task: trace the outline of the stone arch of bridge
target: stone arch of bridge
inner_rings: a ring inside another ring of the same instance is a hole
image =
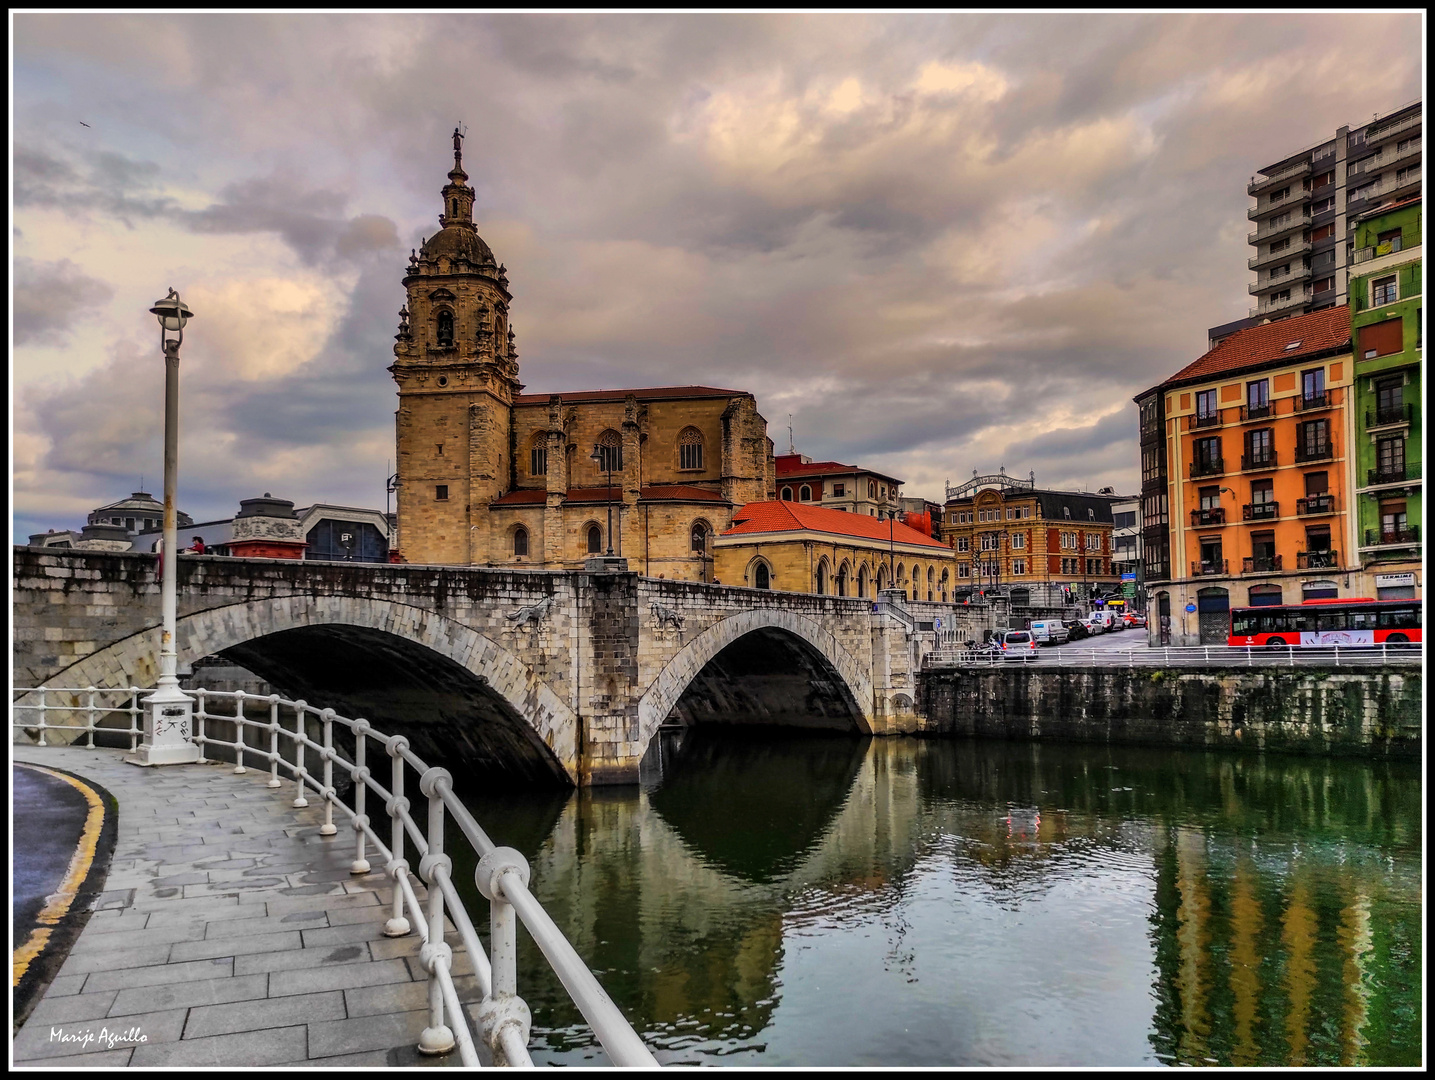
[[[834,676],[850,710],[857,730],[864,734],[872,734],[873,695],[871,678],[860,663],[838,642],[836,636],[817,622],[793,612],[770,608],[756,608],[739,612],[706,628],[671,658],[638,702],[639,744],[646,745],[697,676],[726,649],[748,635],[760,632],[774,632],[795,642],[807,655],[816,657]]]
[[[176,648],[181,665],[211,654],[229,657],[277,686],[288,686],[312,703],[351,717],[362,715],[385,733],[409,735],[416,751],[437,765],[432,755],[444,751],[440,739],[418,737],[407,722],[433,708],[462,727],[464,717],[496,721],[505,728],[495,750],[524,754],[529,774],[540,761],[559,779],[575,785],[578,777],[579,720],[569,705],[515,654],[491,638],[443,614],[395,602],[334,595],[293,595],[208,609],[185,616],[177,622]],[[152,685],[161,632],[156,626],[97,651],[47,681],[52,685],[89,686]],[[385,676],[408,674],[410,683],[383,705],[344,693],[342,686],[316,684],[299,658],[344,656],[359,668],[386,655]],[[442,691],[442,700],[413,692],[423,687]],[[384,723],[393,718],[405,724],[400,732]]]

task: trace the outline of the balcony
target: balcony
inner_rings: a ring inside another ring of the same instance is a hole
[[[1277,468],[1277,454],[1274,450],[1258,454],[1246,454],[1241,457],[1241,471],[1263,470]]]
[[[1260,253],[1248,259],[1248,269],[1257,270],[1265,266],[1286,261],[1295,258],[1302,257],[1311,250],[1312,245],[1310,241],[1295,240],[1287,247],[1274,253],[1270,252]]]
[[[1410,426],[1413,422],[1413,403],[1403,403],[1365,412],[1365,425],[1367,430],[1396,426]]]
[[[1382,465],[1368,471],[1368,486],[1416,481],[1420,480],[1420,462],[1406,462],[1402,464],[1392,464]]]
[[[1312,294],[1300,288],[1291,289],[1291,295],[1284,299],[1268,298],[1255,308],[1251,308],[1248,313],[1250,318],[1260,318],[1282,313],[1290,313],[1310,302]]]
[[[1384,178],[1351,198],[1347,205],[1347,215],[1352,217],[1367,212],[1376,205],[1378,200],[1390,195],[1401,192],[1419,185],[1421,181],[1420,170],[1413,169],[1403,177],[1392,175]]]
[[[1248,195],[1255,197],[1265,190],[1282,185],[1285,181],[1303,177],[1310,173],[1312,166],[1311,161],[1305,160],[1281,168],[1266,175],[1257,178],[1248,184]]]
[[[1278,275],[1273,275],[1248,285],[1248,293],[1253,295],[1287,287],[1293,283],[1305,281],[1312,276],[1312,270],[1309,266],[1292,267],[1289,272]]]
[[[1269,222],[1263,225],[1256,231],[1248,234],[1247,243],[1253,245],[1265,242],[1293,232],[1297,232],[1310,226],[1311,220],[1311,214],[1303,208],[1298,212],[1291,212],[1289,220],[1277,224]]]
[[[1228,562],[1222,558],[1215,560],[1204,560],[1191,563],[1191,577],[1224,576],[1228,574]]]
[[[1422,118],[1419,110],[1387,126],[1376,127],[1375,130],[1367,129],[1366,138],[1367,145],[1383,141],[1394,135],[1421,126]]]
[[[1248,209],[1248,219],[1253,221],[1270,214],[1279,212],[1287,208],[1310,202],[1312,195],[1310,191],[1295,187],[1288,195],[1277,201],[1273,201],[1262,205],[1258,202],[1257,206]]]
[[[1206,415],[1195,414],[1191,420],[1190,428],[1202,428],[1215,427],[1221,425],[1221,410],[1218,409],[1215,413]]]
[[[1269,573],[1282,570],[1282,555],[1276,555],[1247,557],[1242,560],[1242,574],[1263,573]]]
[[[1260,405],[1249,405],[1241,406],[1241,422],[1249,422],[1274,416],[1276,412],[1274,403],[1268,403]]]
[[[1297,514],[1301,516],[1328,515],[1336,512],[1336,505],[1334,495],[1328,494],[1308,496],[1297,500]]]
[[[1193,461],[1190,466],[1189,477],[1193,479],[1202,477],[1222,475],[1224,471],[1223,459],[1219,458],[1213,460],[1201,461]]]
[[[1270,502],[1243,504],[1243,521],[1249,521],[1273,520],[1279,517],[1279,502],[1272,501]]]
[[[1409,525],[1403,528],[1389,529],[1365,530],[1365,547],[1390,546],[1409,546],[1419,543],[1419,525]]]
[[[1319,569],[1338,569],[1340,565],[1338,555],[1335,550],[1316,550],[1297,553],[1297,566],[1298,570]]]
[[[1422,153],[1422,139],[1415,137],[1403,150],[1392,147],[1385,148],[1378,154],[1361,162],[1360,166],[1348,173],[1347,184],[1368,173],[1376,173],[1393,166],[1405,163]]]
[[[1298,445],[1295,452],[1295,463],[1302,463],[1331,460],[1333,456],[1333,443],[1328,442],[1314,447]]]
[[[1306,412],[1327,409],[1333,405],[1331,392],[1323,391],[1319,393],[1299,396],[1293,399],[1295,412]]]
[[[1193,527],[1220,525],[1225,525],[1225,512],[1223,507],[1213,507],[1211,508],[1194,509],[1190,511],[1191,525]]]

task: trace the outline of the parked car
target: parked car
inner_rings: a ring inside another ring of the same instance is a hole
[[[1059,620],[1036,620],[1031,623],[1030,630],[1034,638],[1039,644],[1052,645],[1066,644],[1070,638],[1070,634],[1065,624]]]
[[[1026,630],[1008,631],[1003,635],[1001,643],[1002,656],[1004,660],[1015,660],[1028,661],[1037,659],[1037,644],[1031,632]]]
[[[1064,622],[1070,641],[1075,641],[1083,639],[1089,636],[1090,632],[1086,624],[1078,619]]]
[[[1099,610],[1091,614],[1088,619],[1100,625],[1102,632],[1107,633],[1125,629],[1120,618],[1113,610]]]
[[[1131,628],[1143,628],[1147,626],[1147,620],[1145,615],[1137,612],[1128,612],[1123,615],[1123,621],[1126,627]]]

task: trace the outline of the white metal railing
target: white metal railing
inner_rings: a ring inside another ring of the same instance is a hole
[[[1165,647],[1160,646],[1123,649],[1101,649],[1066,646],[1040,648],[1034,655],[1026,653],[1011,654],[943,643],[942,647],[924,654],[923,667],[998,667],[1031,664],[1090,667],[1268,666],[1375,666],[1389,664],[1420,664],[1423,656],[1421,644],[1380,644],[1376,645],[1239,647],[1221,646]]]
[[[1307,210],[1297,213],[1291,210],[1289,220],[1277,222],[1268,222],[1261,226],[1257,231],[1249,233],[1247,239],[1248,244],[1256,244],[1262,242],[1271,237],[1295,230],[1310,224],[1311,215]]]
[[[481,997],[476,1012],[480,1034],[500,1065],[532,1066],[527,1050],[531,1022],[528,1006],[516,992],[516,918],[522,922],[615,1065],[623,1067],[657,1067],[657,1061],[528,888],[529,867],[516,849],[496,846],[454,794],[450,772],[430,766],[410,750],[407,737],[380,734],[368,723],[280,696],[200,690],[184,691],[196,701],[194,738],[204,762],[206,747],[226,747],[235,751],[235,773],[246,773],[246,753],[269,761],[269,788],[281,788],[280,768],[286,768],[294,781],[293,807],[307,807],[306,789],[324,799],[323,835],[335,835],[334,807],[346,814],[357,838],[352,873],[368,873],[368,845],[383,858],[386,872],[394,881],[391,916],[384,926],[385,936],[405,936],[414,927],[423,942],[418,959],[429,975],[429,1025],[420,1036],[419,1051],[438,1054],[456,1047],[464,1066],[480,1065],[469,1024],[452,978],[452,949],[444,940],[444,920],[449,918],[471,958]],[[14,726],[46,745],[47,731],[70,731],[92,748],[96,731],[119,731],[135,750],[141,732],[141,688],[41,688],[14,690],[30,700],[13,701]],[[490,954],[484,952],[472,921],[452,881],[452,859],[445,851],[445,822],[454,822],[479,858],[474,882],[490,904]],[[404,765],[415,769],[428,809],[426,830],[416,821],[404,791]],[[376,742],[391,759],[391,779],[387,788],[374,777],[367,763],[368,743]],[[387,841],[375,830],[365,807],[370,791],[380,799],[392,826]],[[419,857],[418,877],[428,886],[427,912],[417,899],[405,850],[406,837]],[[332,780],[336,761],[354,782],[354,808],[339,800]],[[348,761],[334,750],[333,727],[337,722],[355,737],[354,761]],[[205,729],[208,719],[236,724],[233,742],[210,737]],[[98,728],[102,715],[128,714],[129,728]],[[245,704],[267,705],[267,722],[245,716]],[[50,723],[51,713],[83,714],[83,723]],[[314,742],[304,731],[309,718],[322,725],[322,743]],[[246,742],[246,730],[267,736],[268,749]],[[310,751],[323,763],[321,779],[306,768]],[[293,746],[295,762],[285,761],[279,751],[281,736]],[[210,712],[210,704],[233,701],[233,711]],[[127,704],[104,705],[101,700],[116,695]]]
[[[1268,187],[1273,186],[1287,179],[1304,175],[1311,170],[1313,163],[1309,160],[1303,160],[1266,174],[1248,184],[1248,194],[1254,196]]]
[[[1367,129],[1366,144],[1382,142],[1392,135],[1422,124],[1422,115],[1417,111],[1408,117],[1387,126],[1380,127],[1372,134]]]
[[[1259,254],[1248,259],[1248,269],[1254,270],[1267,264],[1282,261],[1303,255],[1311,250],[1313,244],[1309,241],[1300,240],[1293,243],[1288,247],[1278,252]]]
[[[1360,167],[1348,174],[1347,183],[1349,184],[1351,176],[1361,176],[1371,172],[1375,172],[1400,163],[1422,153],[1422,138],[1415,137],[1403,148],[1391,148],[1388,153],[1380,152],[1360,163]]]
[[[1408,175],[1404,177],[1388,177],[1357,192],[1353,192],[1349,201],[1351,205],[1383,196],[1391,192],[1408,186],[1418,181],[1418,176],[1413,178]]]

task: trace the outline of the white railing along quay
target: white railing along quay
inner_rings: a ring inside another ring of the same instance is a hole
[[[1066,646],[1041,648],[1034,654],[1009,654],[947,646],[924,654],[923,668],[962,667],[1077,666],[1083,667],[1278,666],[1331,666],[1342,667],[1421,664],[1423,655],[1421,644],[1368,645],[1295,647],[1291,646],[1255,647],[1205,646],[1183,647],[1146,647],[1123,649],[1085,649]]]
[[[520,851],[495,845],[454,793],[450,772],[429,765],[411,751],[406,737],[382,735],[365,720],[340,717],[334,711],[279,697],[202,690],[186,691],[196,701],[194,738],[204,763],[207,746],[234,749],[236,773],[244,773],[246,753],[269,761],[269,788],[281,788],[280,768],[288,769],[294,783],[293,807],[307,807],[307,790],[324,800],[323,835],[335,835],[334,807],[345,813],[355,834],[354,874],[370,872],[370,844],[394,882],[391,916],[384,926],[385,936],[403,936],[415,929],[423,943],[418,959],[429,976],[429,1021],[417,1047],[425,1054],[444,1053],[456,1047],[464,1066],[480,1065],[468,1020],[452,978],[452,949],[444,940],[444,918],[450,919],[471,958],[481,995],[476,1011],[479,1033],[499,1065],[533,1066],[527,1050],[531,1023],[529,1008],[516,990],[516,920],[520,919],[616,1066],[655,1067],[659,1064],[529,889],[529,868]],[[96,730],[128,735],[131,751],[139,744],[142,689],[38,687],[14,692],[36,700],[11,703],[16,715],[13,725],[46,745],[46,732],[70,731],[93,747]],[[445,823],[451,818],[479,857],[474,883],[490,904],[490,954],[484,951],[472,921],[452,881],[452,859],[445,851]],[[420,792],[427,801],[427,828],[419,827],[404,791],[405,765],[418,772]],[[379,744],[392,761],[388,788],[375,779],[366,761],[369,742]],[[370,791],[380,799],[392,826],[387,840],[376,831],[366,809]],[[419,857],[418,877],[428,886],[427,912],[417,899],[405,850],[407,840]],[[332,778],[336,761],[355,784],[353,809],[339,799]],[[353,762],[334,752],[333,724],[348,728],[356,742]],[[208,719],[236,724],[233,742],[208,736]],[[119,713],[129,715],[129,728],[99,728],[100,717]],[[245,716],[245,703],[268,706],[267,722]],[[304,732],[308,717],[322,724],[322,743],[316,743]],[[50,723],[50,713],[82,714],[83,723]],[[246,742],[246,730],[267,737],[267,750]],[[316,753],[323,769],[318,779],[307,767],[309,752]],[[292,745],[295,761],[285,761],[279,750],[281,736]],[[210,712],[210,703],[233,701],[233,711]],[[118,695],[129,704],[100,704]]]

